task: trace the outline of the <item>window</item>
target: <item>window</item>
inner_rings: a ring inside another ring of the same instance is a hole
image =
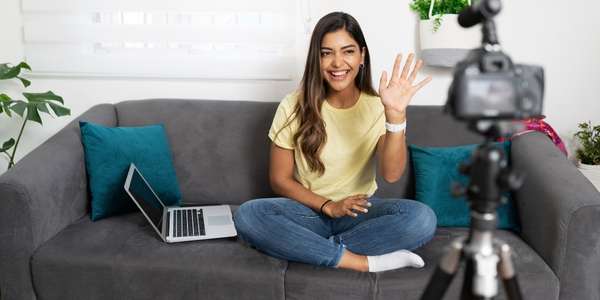
[[[304,26],[297,14],[298,1],[282,0],[257,0],[253,1],[233,0],[210,1],[186,0],[160,1],[156,0],[23,0],[24,39],[26,59],[38,74],[176,78],[291,80],[295,65],[296,31]]]

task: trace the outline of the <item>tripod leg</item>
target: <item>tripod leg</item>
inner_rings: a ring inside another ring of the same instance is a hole
[[[473,295],[473,277],[475,272],[474,271],[474,264],[471,258],[466,258],[463,285],[461,291],[460,299],[463,300],[471,300],[476,298]]]
[[[428,285],[426,286],[425,290],[420,299],[423,300],[433,300],[442,299],[448,287],[455,275],[458,269],[462,255],[463,243],[462,239],[457,239],[452,243],[448,252],[444,255],[429,281]]]
[[[517,277],[511,257],[512,250],[508,244],[502,244],[500,248],[500,258],[499,267],[498,267],[500,275],[502,278],[508,299],[513,300],[522,300],[522,294],[518,282]]]
[[[499,259],[497,255],[493,253],[486,255],[478,253],[467,259],[467,264],[461,297],[462,300],[471,299],[492,299],[497,296],[497,268]]]

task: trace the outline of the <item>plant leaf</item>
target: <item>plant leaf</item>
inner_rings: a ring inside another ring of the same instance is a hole
[[[50,113],[46,104],[47,103],[39,103],[36,105],[36,109],[37,108],[39,112],[43,112],[49,114],[50,114]]]
[[[12,104],[12,100],[8,95],[4,94],[0,94],[0,115],[2,112],[6,112],[6,114],[10,117],[12,117],[10,110],[10,105]]]
[[[26,69],[30,71],[32,70],[30,66],[26,63],[25,62],[21,62],[18,66],[19,66],[24,69]]]
[[[39,114],[37,107],[37,103],[33,102],[35,103],[28,103],[27,106],[27,120],[30,120],[38,123],[41,125],[43,125],[42,120]]]
[[[10,67],[8,63],[2,64],[0,64],[0,80],[3,80],[10,79],[18,77],[24,85],[25,87],[29,86],[30,82],[30,81],[27,80],[17,76],[21,73],[21,69],[24,69],[31,70],[30,66],[24,62],[22,62],[16,66],[12,67]]]
[[[28,112],[27,116],[28,120],[32,120],[41,124],[43,123],[39,117],[39,112],[47,113],[50,114],[48,107],[49,106],[58,117],[71,114],[69,109],[59,104],[64,104],[63,98],[60,96],[55,94],[51,91],[48,91],[44,93],[22,93],[27,99],[28,103],[27,106]]]
[[[16,141],[12,138],[7,141],[3,143],[2,147],[0,148],[0,152],[4,152],[9,150],[10,148],[14,146],[15,142]]]
[[[47,91],[49,92],[41,93],[23,93],[23,94],[27,99],[30,102],[44,102],[48,103],[48,101],[54,101],[62,103],[60,104],[65,104],[62,97],[55,94],[51,91]]]
[[[23,117],[25,111],[27,107],[27,103],[21,100],[17,100],[12,102],[15,103],[9,108],[20,116]]]
[[[12,117],[12,114],[10,108],[8,104],[2,103],[2,105],[0,105],[0,115],[3,111],[4,112],[9,116],[7,117]]]
[[[48,104],[55,114],[55,115],[59,117],[63,116],[70,115],[70,109],[53,103],[50,103]]]
[[[31,86],[30,85],[31,83],[32,82],[22,77],[17,76],[17,80],[18,78],[22,83],[24,86],[25,87]]]
[[[2,80],[14,78],[20,73],[20,68],[16,67],[10,67],[8,63],[3,63],[5,64],[0,64],[0,79]]]

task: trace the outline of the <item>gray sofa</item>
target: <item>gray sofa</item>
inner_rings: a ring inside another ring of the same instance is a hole
[[[433,241],[417,251],[427,263],[425,269],[404,269],[378,273],[363,273],[283,261],[263,254],[234,238],[168,245],[160,241],[139,212],[91,222],[89,217],[90,203],[78,120],[86,120],[110,126],[134,126],[158,123],[165,123],[180,187],[186,204],[229,203],[234,210],[243,202],[253,198],[274,196],[268,181],[269,142],[267,132],[278,103],[260,102],[154,99],[98,105],[90,109],[20,161],[14,168],[0,176],[0,288],[3,299],[313,299],[418,299],[448,242],[468,231],[463,228],[439,228]],[[498,231],[496,235],[513,246],[520,284],[527,299],[600,299],[600,194],[554,146],[548,138],[538,132],[517,137],[512,144],[512,165],[527,171],[526,185],[515,195],[523,231],[519,235],[506,231]],[[466,130],[464,125],[443,114],[439,106],[410,106],[409,113],[408,143],[427,146],[449,146],[480,142],[480,137]],[[377,195],[384,197],[413,197],[414,181],[411,167],[397,184],[389,184],[380,179]],[[445,298],[454,300],[459,293],[462,277],[459,273]]]

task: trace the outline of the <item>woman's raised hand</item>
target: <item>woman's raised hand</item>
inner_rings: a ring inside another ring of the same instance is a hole
[[[348,216],[357,217],[359,213],[367,213],[369,208],[371,204],[368,200],[368,196],[363,194],[358,195],[353,195],[336,202],[333,201],[325,205],[323,212],[328,216],[332,218],[337,218],[342,217],[348,215]]]
[[[412,52],[408,57],[401,72],[400,69],[402,62],[402,54],[398,54],[395,60],[391,78],[388,83],[387,72],[383,71],[380,81],[379,92],[381,99],[386,111],[386,117],[390,114],[395,114],[404,115],[407,106],[416,92],[432,80],[430,75],[416,84],[413,84],[419,71],[423,64],[423,61],[419,59],[413,67],[414,54]]]

